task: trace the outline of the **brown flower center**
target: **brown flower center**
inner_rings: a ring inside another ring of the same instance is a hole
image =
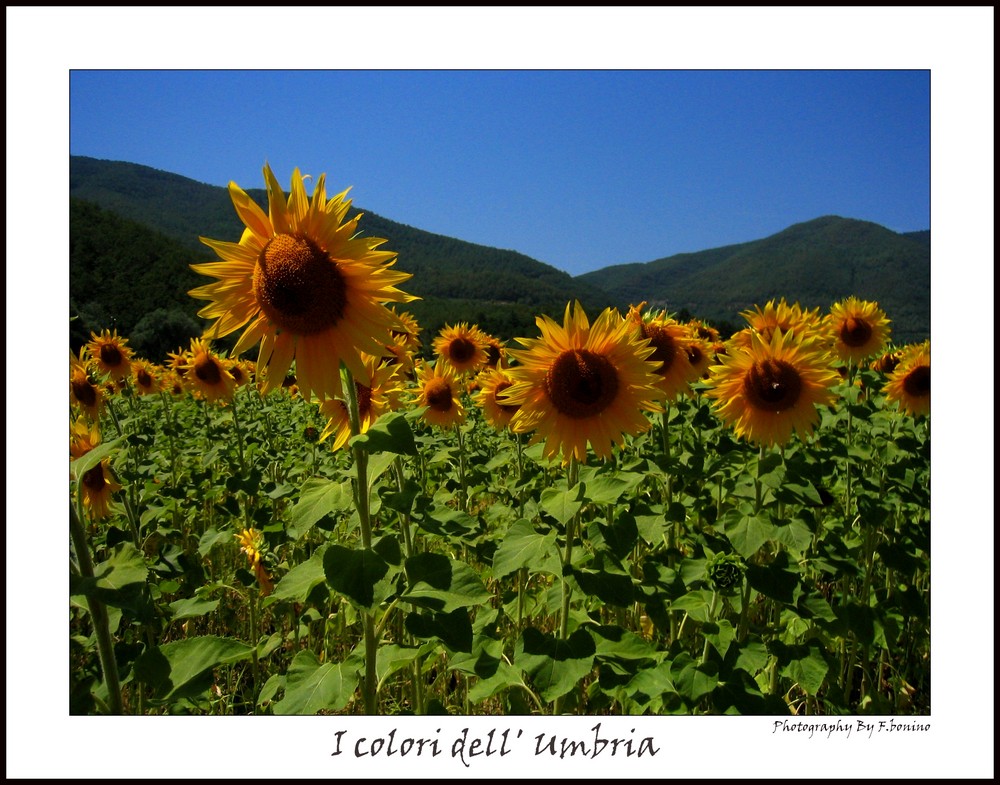
[[[98,465],[87,471],[83,476],[82,480],[85,487],[93,493],[99,493],[105,487],[106,483],[103,472],[103,468],[101,464]]]
[[[698,365],[703,361],[705,356],[700,347],[694,344],[689,344],[686,348],[687,357],[692,365]]]
[[[647,358],[647,362],[655,363],[657,367],[655,373],[665,376],[672,366],[678,354],[679,346],[673,335],[666,329],[655,324],[643,324],[642,336],[649,339],[650,346],[654,348],[653,354]]]
[[[496,368],[501,359],[501,352],[500,347],[492,344],[489,344],[486,348],[487,361],[486,363],[489,368]]]
[[[845,345],[852,347],[862,347],[867,344],[871,337],[873,332],[872,326],[864,319],[860,319],[854,316],[849,316],[842,324],[840,332],[840,338]]]
[[[347,301],[345,280],[338,267],[322,249],[309,239],[286,234],[279,234],[272,238],[259,256],[253,275],[253,292],[258,303],[268,318],[281,329],[304,335],[314,334],[337,324],[343,316]]]
[[[754,364],[744,377],[744,391],[750,405],[759,410],[778,413],[794,407],[800,398],[802,390],[802,379],[793,366],[782,360],[768,359]]]
[[[930,393],[931,378],[930,373],[930,367],[925,365],[919,365],[911,370],[906,376],[903,381],[903,387],[907,395],[916,398],[928,396]]]
[[[613,403],[618,393],[619,383],[617,370],[605,356],[585,350],[570,350],[562,353],[548,370],[544,383],[545,391],[551,402],[559,412],[575,419],[582,419],[597,416]]]
[[[96,387],[87,379],[83,377],[77,377],[72,380],[72,387],[73,393],[76,399],[82,406],[90,408],[96,405],[98,392]]]
[[[451,410],[453,403],[452,389],[448,381],[441,378],[433,378],[426,383],[425,392],[425,396],[429,406],[434,409],[441,412],[447,412]]]
[[[475,356],[477,348],[476,344],[464,336],[459,336],[448,343],[448,355],[453,364],[463,364],[469,362]]]
[[[136,381],[139,386],[145,389],[150,389],[153,385],[153,380],[150,374],[145,369],[140,367],[136,373]]]
[[[102,363],[109,368],[116,368],[124,362],[124,356],[118,347],[113,344],[102,344],[99,351],[100,358]]]
[[[219,384],[222,378],[219,364],[209,354],[202,354],[195,360],[194,371],[196,376],[199,380],[208,385],[215,385]]]

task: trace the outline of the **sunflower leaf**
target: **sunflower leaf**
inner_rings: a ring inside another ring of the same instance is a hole
[[[417,455],[417,450],[412,429],[404,413],[396,412],[381,416],[366,432],[353,437],[348,443],[352,446],[362,446],[369,454],[383,452],[407,455]]]

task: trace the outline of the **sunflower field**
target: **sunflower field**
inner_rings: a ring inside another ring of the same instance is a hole
[[[500,715],[565,714],[921,715],[930,712],[930,344],[894,345],[890,319],[877,304],[850,296],[822,313],[780,299],[744,312],[747,327],[724,340],[706,322],[682,322],[643,303],[590,316],[572,302],[560,321],[539,315],[537,335],[507,343],[466,322],[449,325],[430,341],[434,356],[420,357],[420,326],[406,311],[405,280],[383,239],[363,236],[344,192],[328,200],[321,176],[309,197],[297,169],[287,196],[266,166],[267,210],[231,183],[232,201],[246,228],[238,243],[204,238],[220,261],[193,267],[214,280],[192,291],[210,325],[201,337],[156,362],[135,356],[126,337],[105,329],[70,358],[70,713],[75,714],[209,715],[416,714]],[[216,351],[211,342],[238,333],[232,352]]]

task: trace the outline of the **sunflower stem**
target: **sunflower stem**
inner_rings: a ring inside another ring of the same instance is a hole
[[[560,619],[559,639],[564,641],[568,638],[571,592],[567,575],[570,569],[572,561],[573,544],[576,533],[576,527],[580,514],[578,510],[567,522],[565,547],[562,562],[562,597]],[[569,490],[577,485],[579,468],[577,460],[574,455],[570,460],[567,475],[567,484]],[[562,696],[555,699],[553,706],[553,715],[561,714]]]
[[[377,692],[378,688],[376,667],[377,647],[373,614],[367,610],[362,613],[363,620],[365,649],[365,673],[362,684],[365,713],[369,715],[377,714]],[[357,477],[356,492],[356,505],[359,516],[363,548],[370,551],[372,543],[372,529],[370,515],[368,478],[367,474],[368,458],[367,451],[359,444],[355,443],[352,447]],[[358,399],[354,378],[349,369],[344,366],[346,381],[344,389],[350,419],[352,434],[356,436],[361,433]]]
[[[123,713],[122,706],[121,689],[107,612],[103,603],[96,597],[87,596],[85,599],[93,621],[101,666],[108,692],[108,710],[110,714],[119,715]],[[82,490],[78,487],[82,479],[78,481],[77,506],[70,502],[70,532],[76,554],[81,576],[85,579],[94,580],[94,570],[82,516],[78,508],[82,506]]]
[[[465,444],[462,430],[461,423],[456,423],[455,428],[459,450],[460,507],[463,512],[468,512],[469,501],[467,487],[466,470]]]

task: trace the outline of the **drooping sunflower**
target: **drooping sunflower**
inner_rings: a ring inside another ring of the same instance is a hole
[[[810,434],[819,420],[818,406],[830,404],[836,398],[830,388],[839,380],[836,372],[831,368],[829,351],[819,338],[796,339],[793,333],[784,333],[777,327],[768,342],[752,330],[750,348],[735,347],[721,359],[721,364],[710,367],[707,396],[714,399],[716,414],[733,429],[737,436],[762,445],[785,444],[795,431],[802,437]]]
[[[700,375],[697,368],[692,365],[688,349],[692,341],[691,333],[687,326],[662,313],[643,312],[644,303],[631,307],[627,318],[634,326],[640,339],[646,339],[654,350],[648,359],[656,366],[654,372],[658,378],[657,385],[663,399],[672,400],[679,394],[687,391],[691,382],[695,381]]]
[[[926,341],[920,344],[912,345],[903,349],[898,363],[883,387],[887,400],[896,403],[901,410],[913,416],[930,414],[931,383],[930,360],[930,342]]]
[[[482,408],[487,423],[497,430],[502,430],[508,426],[514,414],[518,410],[518,406],[507,403],[506,399],[501,397],[513,384],[513,380],[503,368],[494,368],[482,372],[479,377],[480,387],[474,401]]]
[[[131,371],[132,350],[127,346],[127,339],[118,336],[117,330],[110,331],[105,329],[98,335],[92,332],[92,340],[86,345],[89,354],[100,373],[115,381],[127,378]]]
[[[423,362],[416,369],[418,390],[414,402],[415,407],[427,407],[423,415],[426,422],[439,427],[446,428],[463,423],[466,415],[461,398],[461,387],[457,372],[449,365],[439,360],[432,364]]]
[[[510,428],[517,433],[534,432],[533,441],[544,441],[543,451],[547,458],[561,454],[563,463],[569,463],[572,456],[582,463],[586,459],[588,442],[599,457],[610,458],[613,444],[622,444],[626,435],[639,433],[648,429],[652,423],[643,410],[660,411],[657,400],[662,397],[652,356],[656,349],[639,336],[632,320],[623,319],[615,309],[605,309],[591,326],[582,307],[576,302],[567,305],[562,326],[546,315],[535,318],[542,335],[537,339],[517,339],[526,349],[507,352],[519,363],[506,370],[515,383],[505,391],[506,404],[520,407],[511,419]]]
[[[475,326],[470,326],[466,323],[460,323],[454,326],[446,325],[441,331],[433,344],[434,351],[440,360],[450,366],[459,374],[474,373],[481,369],[487,362],[486,341],[482,332]]]
[[[262,594],[269,595],[273,589],[273,583],[262,561],[265,545],[263,534],[259,531],[251,527],[233,536],[239,541],[241,550],[246,556],[260,585]]]
[[[168,352],[168,359],[166,367],[175,373],[179,377],[183,377],[186,372],[187,366],[190,361],[190,357],[188,351],[184,350],[182,346],[175,352]]]
[[[121,490],[122,486],[115,479],[110,467],[110,458],[104,458],[84,474],[80,485],[85,509],[89,509],[93,519],[97,520],[109,517],[112,494]],[[96,425],[91,427],[82,419],[78,419],[71,427],[70,442],[70,453],[73,459],[79,458],[91,451],[101,443],[100,431]]]
[[[217,320],[205,334],[212,339],[246,327],[232,351],[236,357],[260,342],[257,369],[265,393],[279,386],[295,360],[298,387],[303,396],[333,397],[342,394],[340,367],[342,361],[357,381],[369,383],[360,352],[380,356],[391,339],[390,331],[401,326],[400,318],[387,307],[386,302],[406,302],[416,299],[395,287],[412,276],[390,269],[396,260],[396,253],[377,249],[387,241],[357,236],[360,214],[345,220],[351,203],[343,192],[327,200],[324,175],[318,176],[311,200],[306,194],[302,174],[295,168],[288,200],[267,164],[263,169],[269,201],[267,214],[232,181],[228,188],[238,215],[246,227],[238,244],[201,238],[223,261],[191,265],[194,270],[220,280],[190,291],[191,296],[212,301],[198,312],[200,316]]]
[[[136,392],[141,395],[156,394],[162,389],[162,384],[160,376],[160,370],[147,360],[141,359],[132,360],[132,378]]]
[[[209,342],[202,339],[193,338],[188,356],[189,358],[184,376],[184,382],[195,395],[208,401],[231,400],[237,383],[222,359],[211,351]]]
[[[828,333],[832,339],[835,353],[841,360],[857,364],[880,351],[883,347],[889,335],[889,320],[876,303],[861,300],[853,296],[832,305],[826,322]]]
[[[81,347],[79,357],[70,352],[70,400],[81,408],[91,420],[97,420],[103,407],[104,401],[104,393],[100,386],[92,379],[85,360],[86,352],[86,347]]]
[[[401,394],[401,384],[396,365],[379,364],[380,358],[365,356],[365,362],[373,383],[369,386],[355,381],[355,393],[357,397],[360,429],[360,433],[366,433],[373,423],[383,414],[398,408]],[[332,397],[321,402],[320,411],[329,421],[319,437],[320,442],[334,435],[332,449],[335,451],[346,445],[352,435],[349,411],[345,401]]]

